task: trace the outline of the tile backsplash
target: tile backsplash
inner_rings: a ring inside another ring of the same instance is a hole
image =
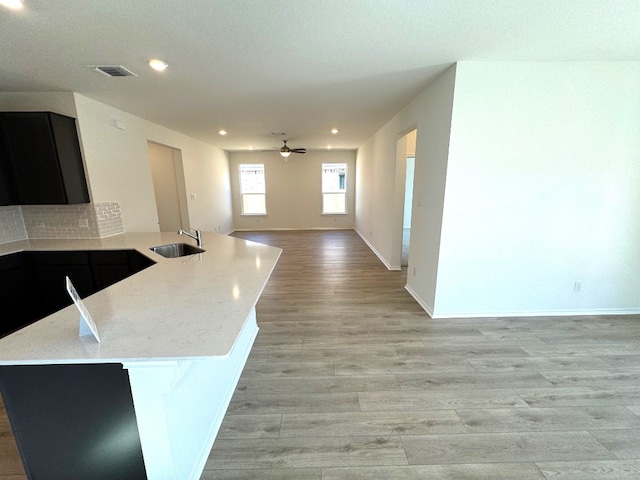
[[[107,237],[123,233],[123,224],[119,202],[103,202],[105,203],[95,204],[96,223],[98,228],[100,238]]]
[[[71,205],[37,205],[0,207],[0,243],[6,243],[19,240],[30,239],[102,238],[123,233],[123,225],[119,202],[104,202],[102,203]]]
[[[0,206],[0,243],[7,243],[20,240],[23,240],[27,238],[26,230],[20,206]]]

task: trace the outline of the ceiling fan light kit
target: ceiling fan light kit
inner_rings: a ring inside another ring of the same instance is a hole
[[[284,144],[281,148],[280,151],[280,155],[285,158],[285,160],[289,157],[291,153],[298,153],[302,154],[306,153],[306,149],[304,148],[297,148],[291,149],[291,148],[287,146],[287,140],[283,140]]]

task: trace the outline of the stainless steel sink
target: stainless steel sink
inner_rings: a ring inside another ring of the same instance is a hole
[[[205,250],[201,248],[189,244],[183,243],[173,243],[171,244],[167,244],[151,247],[150,249],[155,252],[167,258],[173,258],[186,256],[205,252]]]

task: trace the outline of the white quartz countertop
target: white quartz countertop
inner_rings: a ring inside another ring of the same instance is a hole
[[[0,245],[0,255],[26,250],[111,250],[136,249],[157,263],[82,300],[97,326],[101,341],[78,335],[80,314],[73,304],[0,340],[0,364],[100,363],[130,361],[180,360],[189,357],[227,356],[257,301],[281,253],[280,249],[211,232],[203,232],[203,253],[177,258],[166,258],[148,249],[153,246],[176,242],[196,245],[194,240],[176,233],[163,232],[159,233],[129,233],[101,239],[29,240]],[[1,315],[11,315],[5,311]]]

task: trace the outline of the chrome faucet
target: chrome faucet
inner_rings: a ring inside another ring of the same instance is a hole
[[[198,247],[202,247],[202,234],[201,230],[191,229],[195,232],[195,236],[187,231],[180,229],[177,234],[183,235],[183,234],[188,236],[196,240],[197,244]]]

